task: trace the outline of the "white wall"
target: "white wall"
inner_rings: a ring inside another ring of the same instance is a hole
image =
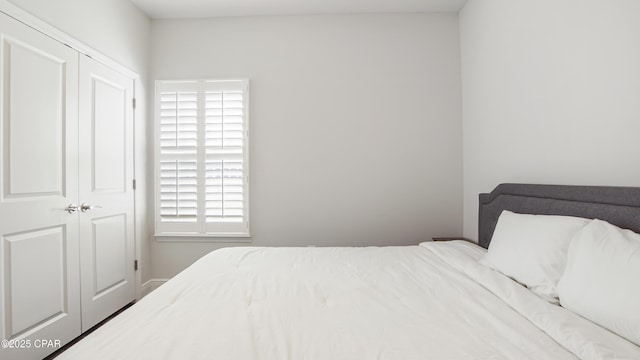
[[[141,241],[142,281],[146,281],[150,274],[149,248],[148,243],[152,222],[147,222],[147,209],[151,207],[151,197],[146,195],[150,188],[145,186],[147,182],[147,173],[152,174],[152,168],[146,160],[148,156],[146,134],[151,132],[152,128],[147,120],[146,99],[153,92],[148,90],[149,78],[148,74],[149,62],[151,20],[127,0],[10,0],[10,2],[103,54],[140,75],[136,83],[136,95],[139,105],[136,110],[136,176],[139,185],[136,195],[137,238]]]
[[[365,15],[228,18],[202,20],[152,21],[152,79],[231,78],[250,78],[251,84],[251,211],[253,246],[401,245],[418,243],[433,236],[460,235],[462,230],[462,167],[459,35],[457,14]],[[153,278],[170,277],[202,255],[225,244],[201,243],[152,242]]]
[[[499,182],[512,182],[640,186],[640,46],[640,0],[547,0],[525,1],[501,0],[470,0],[460,14],[461,51],[463,87],[464,236],[477,238],[477,194],[492,190]]]

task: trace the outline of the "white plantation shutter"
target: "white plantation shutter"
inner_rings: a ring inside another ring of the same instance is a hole
[[[197,169],[198,121],[198,99],[197,86],[185,86],[179,89],[167,89],[159,93],[160,161],[160,177],[159,181],[160,191],[159,197],[160,203],[159,213],[161,221],[172,222],[197,222]]]
[[[249,235],[248,224],[248,82],[243,80],[231,81],[206,81],[158,82],[156,114],[159,141],[157,161],[157,182],[156,231],[158,235],[199,235],[244,236]]]

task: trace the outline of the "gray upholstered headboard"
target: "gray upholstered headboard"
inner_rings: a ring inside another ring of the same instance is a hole
[[[505,209],[518,213],[552,215],[562,215],[601,219],[622,228],[629,229],[640,234],[640,188],[636,187],[575,186],[557,185],[505,184],[500,184],[490,193],[479,195],[479,245],[488,248],[500,213]]]

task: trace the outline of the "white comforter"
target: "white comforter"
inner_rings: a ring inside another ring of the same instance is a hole
[[[514,282],[478,263],[484,252],[480,247],[460,241],[442,243],[425,243],[420,246],[349,248],[230,248],[214,251],[64,353],[58,359],[217,359],[221,360],[270,359],[276,360],[445,359],[583,359],[617,358],[640,359],[640,348],[557,306],[549,304]]]

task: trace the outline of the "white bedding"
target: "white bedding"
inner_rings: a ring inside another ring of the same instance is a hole
[[[269,359],[277,360],[444,359],[597,359],[603,358],[640,359],[640,348],[558,306],[547,303],[513,281],[477,262],[485,254],[483,249],[460,240],[402,247],[330,248],[228,248],[214,251],[62,354],[58,359],[218,359],[222,360]]]

